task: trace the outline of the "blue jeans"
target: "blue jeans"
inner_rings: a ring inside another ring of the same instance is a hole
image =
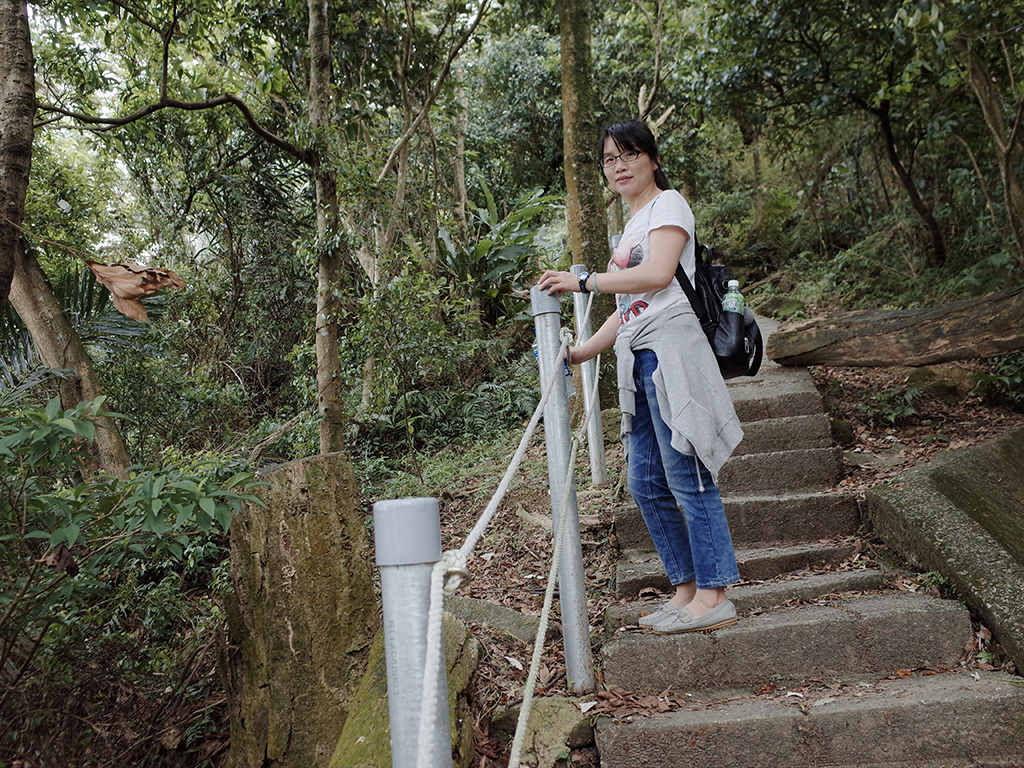
[[[719,491],[709,472],[696,456],[684,455],[671,446],[671,431],[660,414],[653,376],[658,363],[656,355],[652,350],[635,350],[634,375],[636,388],[635,413],[633,418],[628,461],[628,487],[641,512],[671,583],[677,585],[696,579],[697,587],[703,589],[727,586],[740,580],[727,520]]]

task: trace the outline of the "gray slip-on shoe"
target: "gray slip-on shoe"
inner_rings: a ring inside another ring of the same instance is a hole
[[[666,609],[673,608],[670,603],[666,602],[658,607],[653,611],[640,617],[636,623],[641,627],[646,628],[650,628],[661,621],[666,617]]]
[[[696,619],[686,608],[676,608],[669,606],[663,613],[664,617],[651,627],[654,634],[671,634],[695,631],[716,629],[737,623],[737,617],[735,607],[730,600],[725,600],[715,608]]]

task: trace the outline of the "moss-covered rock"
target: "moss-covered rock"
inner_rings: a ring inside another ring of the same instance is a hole
[[[586,749],[594,744],[593,716],[582,712],[580,704],[589,698],[544,697],[533,700],[524,736],[523,748],[521,756],[523,765],[533,768],[553,768],[567,764],[567,758],[573,750]],[[498,714],[491,722],[491,733],[511,740],[514,735],[520,714],[520,707],[516,706]]]
[[[229,698],[231,745],[228,763],[233,768],[306,768],[327,763],[350,711],[351,702],[364,670],[372,639],[379,625],[379,609],[372,582],[371,547],[359,506],[352,466],[342,454],[326,454],[280,465],[258,475],[267,484],[257,491],[265,506],[244,505],[230,527],[232,592],[225,597],[228,635],[221,666]]]
[[[331,768],[388,768],[392,767],[384,633],[382,629],[374,640],[367,669],[353,701],[352,713],[346,722],[330,763]],[[474,725],[468,702],[468,688],[479,659],[479,644],[468,632],[464,624],[446,612],[443,619],[453,757],[453,764],[458,768],[467,768],[474,754]]]
[[[977,373],[955,366],[941,366],[937,365],[914,368],[908,373],[906,381],[908,386],[920,388],[931,396],[950,401],[959,401],[964,399],[974,388],[978,380]]]
[[[757,304],[756,310],[759,314],[772,317],[781,320],[787,320],[806,312],[806,304],[780,292]]]
[[[853,427],[849,422],[842,420],[836,420],[834,419],[829,421],[831,439],[837,444],[845,447],[854,444],[856,437]]]

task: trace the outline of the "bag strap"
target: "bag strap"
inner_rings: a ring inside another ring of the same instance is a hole
[[[695,288],[683,269],[681,264],[677,264],[676,269],[675,276],[706,333],[707,331],[706,326],[710,321],[709,313],[703,303],[698,297],[696,293]],[[697,258],[703,259],[702,248],[694,232],[695,263]]]

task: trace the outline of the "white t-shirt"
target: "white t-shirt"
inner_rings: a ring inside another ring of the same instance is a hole
[[[661,192],[631,217],[613,251],[608,267],[608,272],[614,272],[648,262],[650,255],[650,232],[664,226],[678,226],[687,232],[688,239],[680,258],[683,269],[692,282],[695,273],[694,216],[690,207],[682,195],[672,189]],[[642,314],[659,311],[678,302],[689,303],[677,280],[673,277],[668,286],[662,290],[638,294],[616,294],[620,322],[618,334],[619,340],[632,334],[629,322]]]

